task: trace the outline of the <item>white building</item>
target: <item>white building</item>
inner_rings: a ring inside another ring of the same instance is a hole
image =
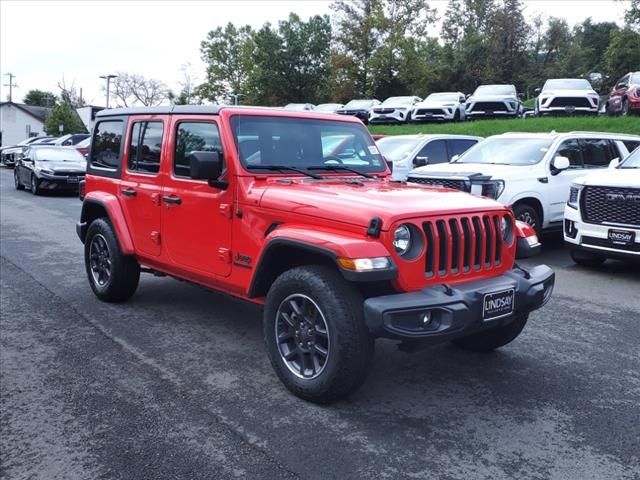
[[[44,123],[51,110],[50,108],[33,106],[11,102],[2,102],[0,105],[0,146],[11,146],[29,137],[44,135]]]
[[[104,109],[104,107],[90,106],[86,106],[84,107],[80,107],[76,109],[78,115],[84,124],[88,132],[92,132],[93,127],[95,123],[96,113]]]

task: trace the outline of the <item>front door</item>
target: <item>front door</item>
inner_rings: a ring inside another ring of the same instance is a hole
[[[161,158],[166,155],[166,150],[162,148],[166,127],[167,117],[138,117],[130,122],[126,138],[127,146],[124,153],[122,182],[120,182],[118,194],[132,237],[137,253],[144,256],[159,256],[161,252],[160,230],[161,214],[160,202],[162,191],[162,183],[160,175]]]
[[[168,153],[171,157],[162,196],[162,232],[165,261],[196,274],[227,276],[231,270],[231,231],[233,196],[233,185],[225,190],[209,186],[208,181],[192,179],[190,173],[189,154],[193,151],[218,151],[224,156],[217,123],[213,120],[197,118],[181,118],[172,122],[171,133],[173,139],[170,144],[176,146]]]

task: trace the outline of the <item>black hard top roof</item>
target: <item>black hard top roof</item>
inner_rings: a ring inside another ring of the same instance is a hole
[[[98,117],[132,115],[175,114],[189,114],[212,115],[217,115],[222,106],[217,105],[177,105],[173,106],[140,107],[128,108],[122,108],[106,109],[101,111],[96,114],[96,117]]]

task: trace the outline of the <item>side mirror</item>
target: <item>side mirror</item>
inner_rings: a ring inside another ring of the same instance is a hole
[[[460,155],[458,154],[454,154],[456,155],[453,155],[449,161],[451,163],[455,162],[456,161],[460,158]]]
[[[424,166],[428,164],[428,157],[424,156],[418,156],[414,158],[413,165],[417,167],[422,166]]]
[[[228,182],[220,181],[219,179],[223,172],[223,163],[222,158],[219,152],[194,151],[189,156],[191,178],[198,179],[207,180],[210,186],[224,190],[228,187]]]
[[[551,166],[552,168],[552,174],[555,175],[559,173],[564,170],[568,169],[570,166],[570,161],[567,157],[561,156],[556,156],[553,161]]]
[[[536,95],[540,95],[541,91],[542,91],[541,88],[537,87],[539,88],[535,88],[534,90],[534,94]]]
[[[617,157],[613,159],[609,162],[608,168],[612,169],[617,168],[620,163],[620,159]]]
[[[465,96],[465,100],[469,99],[471,96],[471,94],[466,94]]]

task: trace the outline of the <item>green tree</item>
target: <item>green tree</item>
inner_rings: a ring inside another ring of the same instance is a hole
[[[46,107],[53,107],[57,103],[58,99],[56,95],[51,92],[33,89],[28,91],[23,100],[26,105]]]
[[[625,13],[625,20],[628,26],[638,32],[640,32],[640,0],[630,0],[630,4],[628,9]]]
[[[250,77],[254,69],[252,58],[252,53],[255,47],[254,37],[255,33],[249,25],[238,27],[229,22],[224,28],[220,27],[209,32],[205,41],[201,42],[200,52],[203,60],[207,65],[205,82],[198,87],[198,94],[202,97],[212,101],[222,101],[228,97],[230,93],[241,93],[246,94]]]
[[[80,133],[86,133],[87,131],[83,123],[71,105],[66,102],[59,102],[52,110],[46,120],[44,127],[45,133],[48,135],[62,135]],[[58,126],[63,125],[63,129],[61,132]]]
[[[622,75],[630,71],[636,71],[640,63],[640,33],[635,32],[630,28],[625,28],[616,33],[612,38],[610,43],[604,54],[604,63],[606,72],[613,79],[617,79]]]

